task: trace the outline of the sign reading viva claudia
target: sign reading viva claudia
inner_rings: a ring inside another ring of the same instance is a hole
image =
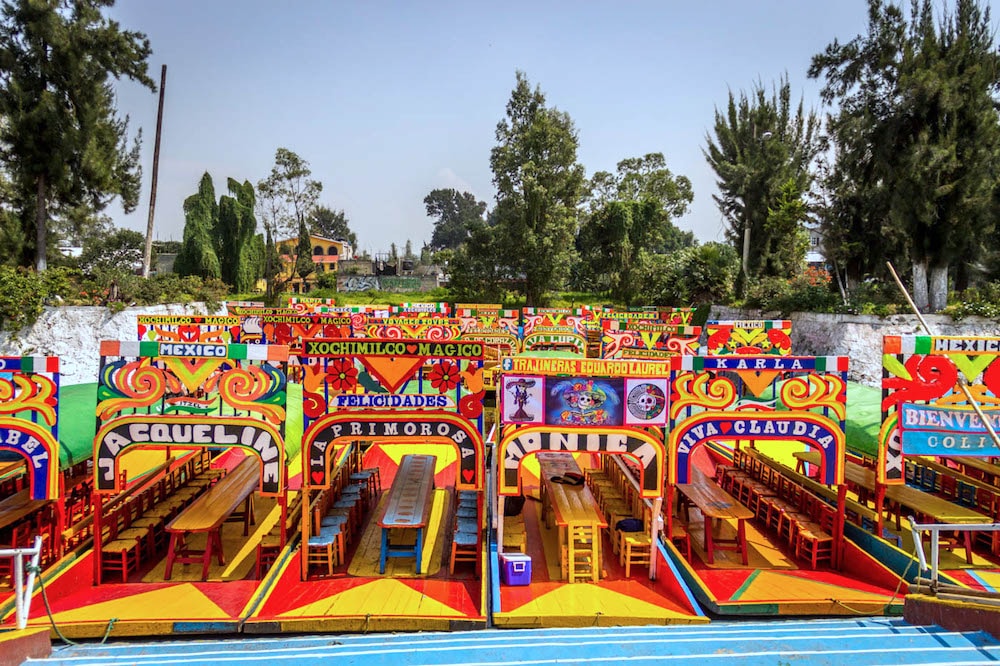
[[[215,417],[209,421],[195,421],[186,415],[180,417],[140,415],[131,415],[110,421],[97,434],[95,460],[97,471],[96,491],[103,492],[116,491],[116,458],[129,448],[138,445],[189,446],[239,446],[254,451],[262,462],[262,494],[278,494],[280,487],[283,444],[279,433],[268,423],[243,417]]]

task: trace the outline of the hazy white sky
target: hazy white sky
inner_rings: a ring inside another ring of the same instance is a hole
[[[228,177],[255,183],[269,174],[277,147],[287,147],[305,159],[324,188],[320,203],[346,212],[363,250],[382,251],[411,239],[416,250],[431,237],[432,223],[421,201],[434,188],[466,189],[493,206],[489,151],[519,69],[546,94],[548,104],[570,114],[580,135],[579,159],[589,175],[599,170],[613,171],[619,159],[662,151],[672,172],[690,177],[696,198],[690,212],[676,223],[703,241],[722,239],[722,221],[712,198],[715,179],[702,154],[716,107],[725,106],[728,91],[748,90],[758,79],[769,86],[787,71],[795,96],[818,108],[819,82],[805,79],[810,59],[835,38],[845,42],[866,28],[865,0],[712,0],[696,3],[651,1],[615,2],[516,0],[495,3],[447,2],[212,0],[120,0],[111,15],[125,28],[145,32],[151,41],[150,75],[158,81],[162,63],[168,67],[156,213],[156,238],[181,240],[183,225],[182,200],[195,191],[201,175],[208,170],[221,194]],[[117,206],[109,211],[118,225],[143,230],[147,221],[157,95],[132,83],[119,85],[119,106],[143,132],[144,196],[137,211],[126,217]]]

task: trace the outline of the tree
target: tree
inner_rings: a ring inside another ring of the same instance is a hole
[[[119,196],[127,213],[137,206],[141,176],[138,135],[129,149],[128,118],[118,118],[111,80],[127,77],[155,91],[155,86],[146,69],[150,45],[143,33],[123,30],[101,12],[113,6],[114,0],[12,0],[4,3],[0,20],[0,131],[0,158],[18,190],[18,212],[24,231],[22,253],[30,250],[33,236],[36,270],[45,270],[47,263],[47,234],[51,208],[86,205],[97,213]]]
[[[145,243],[145,236],[140,232],[128,229],[117,229],[109,235],[90,239],[84,248],[79,259],[80,268],[85,274],[92,275],[100,271],[117,271],[125,273],[133,273],[141,267]]]
[[[744,294],[747,280],[765,276],[788,277],[801,268],[786,260],[785,246],[790,225],[799,228],[806,220],[804,207],[799,209],[803,214],[800,219],[778,223],[770,220],[770,216],[781,207],[780,202],[788,197],[804,201],[814,178],[810,167],[821,147],[818,136],[819,122],[815,112],[805,113],[801,99],[794,111],[791,102],[791,92],[787,77],[783,77],[769,96],[761,84],[756,84],[749,95],[742,92],[737,96],[730,92],[725,112],[715,109],[714,138],[707,134],[705,156],[716,175],[720,194],[713,197],[727,224],[726,237],[743,257],[743,265],[737,289]],[[785,205],[781,215],[792,209]]]
[[[342,240],[348,242],[355,251],[357,247],[357,235],[349,228],[349,222],[343,210],[336,210],[320,205],[312,209],[308,218],[308,225],[311,232],[322,237],[335,240]]]
[[[300,222],[296,252],[294,270],[304,282],[307,276],[315,271],[315,264],[312,259],[312,246],[310,236],[304,220]]]
[[[197,193],[187,197],[183,203],[185,218],[182,246],[174,262],[174,271],[180,275],[196,275],[205,278],[218,278],[222,276],[219,257],[216,253],[214,237],[219,217],[219,207],[215,197],[214,185],[210,174],[206,172],[202,175]]]
[[[237,294],[251,291],[254,287],[256,276],[260,271],[254,260],[254,238],[256,234],[256,220],[254,216],[255,200],[253,185],[248,181],[241,183],[229,177],[228,184],[229,195],[220,196],[218,208],[218,223],[216,229],[216,253],[220,260],[221,278],[230,285]]]
[[[277,148],[275,155],[275,163],[268,177],[258,182],[257,189],[259,196],[257,209],[265,229],[265,247],[262,272],[266,281],[266,299],[273,304],[279,296],[284,285],[281,276],[281,254],[293,254],[274,247],[276,243],[299,234],[302,224],[313,217],[322,187],[321,183],[309,179],[311,172],[308,163],[295,153],[285,148]]]
[[[694,244],[694,233],[680,231],[671,220],[683,215],[693,198],[690,182],[685,176],[674,176],[667,168],[662,153],[651,153],[639,158],[631,158],[618,162],[616,174],[596,172],[590,182],[590,204],[575,242],[582,259],[574,268],[577,285],[582,288],[608,288],[615,299],[630,303],[637,293],[636,274],[653,254],[673,251]]]
[[[571,118],[567,113],[546,107],[544,95],[538,87],[532,90],[524,72],[517,72],[516,83],[506,108],[506,117],[499,122],[495,133],[497,144],[491,151],[490,163],[497,192],[496,205],[491,216],[494,225],[490,247],[480,248],[489,252],[486,257],[503,267],[506,276],[515,280],[529,306],[544,304],[547,292],[559,287],[567,276],[575,250],[573,243],[584,180],[584,169],[577,161],[578,136]]]
[[[901,261],[911,261],[914,300],[921,309],[940,310],[946,303],[950,265],[962,266],[964,272],[983,255],[1000,213],[995,205],[1000,154],[1000,125],[996,114],[1000,67],[989,14],[976,0],[956,0],[953,13],[945,9],[936,21],[931,0],[911,1],[909,21],[898,5],[869,0],[867,32],[844,44],[835,41],[811,61],[810,77],[825,76],[822,100],[840,109],[829,121],[837,157],[828,182],[831,217],[823,223],[828,230],[844,219],[856,222],[862,239],[883,237],[889,243],[837,247],[848,268],[874,264],[873,250]],[[848,183],[863,173],[869,177],[856,186]]]
[[[468,240],[470,225],[481,221],[488,205],[484,202],[477,201],[474,195],[468,192],[459,192],[453,188],[432,190],[423,200],[429,217],[436,217],[430,245],[433,250],[455,249]]]

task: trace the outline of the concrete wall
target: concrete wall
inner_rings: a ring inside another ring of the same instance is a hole
[[[60,357],[61,381],[65,385],[96,382],[99,365],[98,345],[101,340],[137,340],[137,314],[169,315],[226,314],[224,306],[216,311],[208,311],[203,303],[133,307],[114,313],[103,307],[47,307],[34,325],[15,332],[0,332],[0,355],[54,355]]]
[[[850,357],[849,379],[875,387],[880,386],[882,377],[881,362],[882,336],[887,335],[924,335],[916,315],[898,315],[882,319],[874,316],[803,313],[794,313],[788,317],[792,322],[792,352],[797,355],[841,355]],[[957,323],[948,316],[925,315],[924,318],[935,335],[954,336],[1000,336],[1000,321],[971,316]],[[713,306],[709,319],[773,319],[782,318],[772,313],[765,313]]]

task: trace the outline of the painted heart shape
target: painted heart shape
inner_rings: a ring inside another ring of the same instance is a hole
[[[319,484],[323,482],[325,478],[325,474],[321,471],[313,471],[311,474],[311,479],[314,484]]]
[[[462,475],[463,479],[466,483],[471,484],[475,478],[476,475],[475,470],[470,469],[462,470]]]
[[[406,344],[405,348],[408,354],[414,354],[416,353],[418,349],[417,345],[413,344]]]
[[[721,429],[724,434],[728,434],[732,428],[732,423],[728,422],[723,422],[719,425]]]

